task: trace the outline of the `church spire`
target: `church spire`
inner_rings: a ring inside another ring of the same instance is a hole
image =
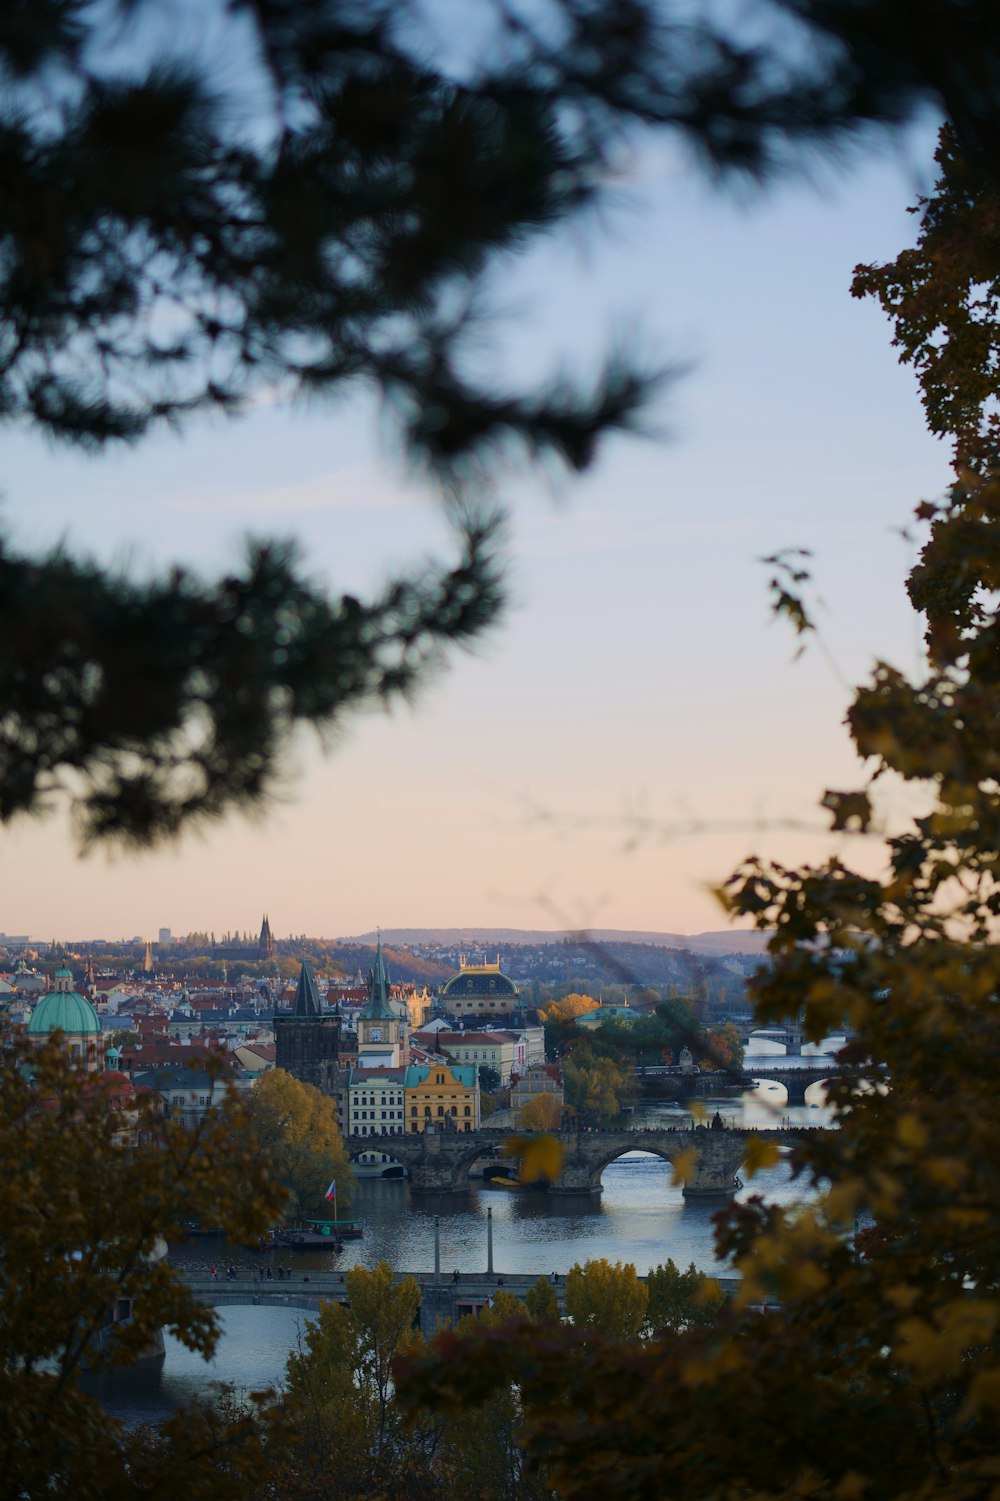
[[[315,976],[311,962],[307,960],[302,962],[292,1014],[296,1018],[319,1018],[322,1014],[319,994]]]
[[[273,939],[268,916],[266,913],[263,918],[258,943],[258,956],[260,961],[266,961],[273,958],[274,950]]]

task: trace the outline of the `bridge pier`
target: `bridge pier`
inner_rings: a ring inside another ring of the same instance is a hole
[[[696,1139],[692,1145],[697,1155],[693,1174],[687,1178],[682,1191],[685,1199],[717,1198],[731,1196],[736,1190],[736,1174],[745,1153],[745,1145],[742,1137],[736,1139],[727,1131],[715,1132],[703,1126],[692,1133]]]

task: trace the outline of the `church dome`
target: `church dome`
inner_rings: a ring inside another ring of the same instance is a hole
[[[50,1034],[58,1030],[71,1035],[91,1035],[100,1033],[100,1023],[96,1012],[90,1002],[78,993],[71,990],[56,990],[48,994],[35,1006],[28,1024],[28,1035],[41,1036]]]
[[[495,963],[469,964],[464,957],[460,960],[460,972],[446,983],[441,992],[442,999],[468,998],[495,999],[506,998],[516,1000],[520,993],[516,984],[507,976],[500,972],[499,956]]]

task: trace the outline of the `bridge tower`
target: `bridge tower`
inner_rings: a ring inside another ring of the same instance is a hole
[[[341,1018],[338,1012],[324,1015],[312,963],[303,961],[291,1016],[275,1015],[274,1026],[276,1049],[276,1067],[284,1069],[303,1082],[311,1084],[327,1094],[333,1093],[335,1074],[339,1063],[341,1028]]]

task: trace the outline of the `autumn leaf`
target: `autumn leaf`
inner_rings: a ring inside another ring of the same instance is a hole
[[[557,1178],[562,1169],[564,1157],[564,1147],[556,1137],[548,1133],[506,1137],[501,1149],[502,1156],[519,1159],[518,1179],[523,1183],[550,1182]]]
[[[697,1168],[699,1154],[696,1148],[688,1148],[679,1152],[672,1162],[672,1180],[675,1185],[686,1185],[695,1175]]]

